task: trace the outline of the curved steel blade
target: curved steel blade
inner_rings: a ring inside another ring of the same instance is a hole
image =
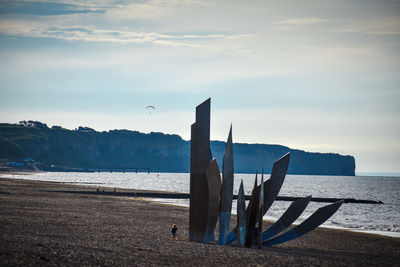
[[[292,240],[301,236],[313,230],[323,223],[333,215],[339,208],[343,204],[343,200],[334,203],[320,208],[302,223],[291,230],[281,235],[267,241],[263,242],[263,245],[270,246],[283,243]]]
[[[220,203],[220,224],[218,245],[225,245],[226,243],[227,236],[229,232],[233,195],[233,179],[234,175],[233,158],[232,128],[232,125],[231,125],[223,157],[223,171],[221,192]]]
[[[283,231],[293,223],[302,213],[308,205],[310,201],[311,197],[312,196],[307,196],[309,197],[302,198],[292,202],[288,209],[285,212],[275,223],[263,232],[262,237],[262,241],[264,242],[269,239]]]
[[[275,200],[281,188],[285,178],[289,163],[290,157],[290,152],[288,152],[274,163],[270,178],[264,182],[264,199],[263,203],[262,216],[264,216]],[[230,244],[237,240],[237,234],[238,226],[236,226],[234,230],[231,231],[227,238],[226,244]],[[258,186],[260,190],[261,186]],[[251,203],[250,200],[249,207]]]
[[[209,243],[213,238],[214,231],[216,224],[218,220],[219,206],[219,201],[221,184],[221,180],[220,173],[215,157],[206,169],[206,174],[208,186],[208,218],[206,227],[203,239],[203,243]]]
[[[237,222],[239,229],[238,234],[240,246],[244,246],[245,241],[246,229],[246,215],[245,200],[243,184],[243,180],[242,179],[239,189],[237,203]]]

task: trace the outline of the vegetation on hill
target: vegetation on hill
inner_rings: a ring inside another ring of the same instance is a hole
[[[126,130],[113,130],[106,132],[99,132],[87,127],[80,127],[74,130],[65,129],[59,126],[48,127],[44,123],[32,121],[23,121],[18,124],[12,124],[0,123],[0,158],[29,157],[49,166],[54,165],[75,168],[149,168],[153,171],[170,172],[189,172],[190,164],[190,142],[183,140],[180,136],[153,132],[149,134]],[[274,162],[286,153],[291,151],[291,159],[288,174],[343,175],[355,175],[355,161],[353,157],[329,153],[312,153],[277,145],[253,144],[245,144],[235,143],[234,148],[234,165],[236,173],[250,173],[264,169],[266,173],[270,172]],[[211,148],[213,155],[221,166],[225,143],[220,141],[211,141]]]

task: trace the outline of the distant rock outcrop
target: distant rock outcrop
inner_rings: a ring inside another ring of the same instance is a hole
[[[75,168],[122,168],[126,167],[149,168],[153,171],[168,172],[189,172],[190,142],[183,140],[180,136],[153,132],[149,134],[126,130],[113,130],[106,132],[98,132],[90,128],[83,127],[73,130],[65,129],[59,126],[50,128],[45,124],[33,121],[23,122],[19,124],[0,123],[0,158],[25,157],[30,157],[48,166],[54,165]],[[234,148],[234,167],[236,173],[252,173],[263,168],[266,173],[270,173],[273,162],[279,158],[287,152],[291,152],[291,161],[288,170],[288,174],[341,175],[355,176],[355,157],[329,153],[312,153],[277,145],[253,144],[247,144],[235,143]],[[225,143],[220,141],[211,141],[211,150],[218,163],[222,165],[222,159]]]

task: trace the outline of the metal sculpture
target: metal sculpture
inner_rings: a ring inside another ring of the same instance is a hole
[[[311,231],[329,219],[339,208],[343,202],[343,200],[319,209],[303,222],[291,230],[278,236],[277,235],[289,227],[301,214],[309,203],[311,196],[293,202],[277,222],[262,233],[263,217],[275,200],[281,188],[286,175],[290,158],[290,153],[286,154],[274,163],[270,179],[265,181],[262,172],[261,183],[257,186],[257,172],[249,204],[246,210],[243,182],[241,182],[238,195],[237,210],[237,225],[232,232],[228,235],[231,213],[233,194],[233,153],[232,130],[231,126],[224,152],[222,182],[219,169],[216,160],[212,158],[210,147],[210,98],[196,107],[196,121],[191,126],[190,178],[189,237],[189,241],[207,243],[214,239],[214,230],[219,217],[220,227],[218,244],[223,245],[232,243],[239,237],[239,242],[241,246],[251,247],[255,239],[259,247],[279,244],[299,237]],[[254,235],[258,223],[257,236]]]
[[[247,247],[251,247],[253,240],[253,234],[255,226],[257,221],[257,217],[259,205],[259,194],[260,190],[258,186],[257,185],[257,174],[256,174],[251,200],[249,204],[249,212],[247,225],[246,229],[247,229],[245,240],[245,246]]]
[[[259,194],[259,201],[258,220],[258,228],[257,243],[260,249],[262,245],[262,230],[263,214],[264,196],[264,171],[263,169],[261,180]]]
[[[286,229],[299,217],[308,205],[310,201],[311,197],[312,196],[307,196],[309,197],[302,198],[292,202],[288,209],[285,212],[277,221],[262,233],[262,241],[264,242],[269,239],[273,237]]]
[[[292,240],[301,236],[313,230],[323,223],[333,215],[339,208],[343,204],[343,200],[334,203],[320,208],[315,212],[308,218],[300,224],[291,230],[279,236],[267,241],[263,242],[263,245],[268,246],[279,244]]]
[[[245,243],[246,229],[246,217],[245,198],[243,185],[243,181],[242,179],[239,189],[237,203],[237,221],[238,229],[239,245],[243,247]]]
[[[274,163],[272,169],[271,176],[269,184],[265,190],[265,196],[263,209],[262,216],[264,216],[271,206],[275,200],[281,188],[285,178],[287,171],[289,163],[290,157],[290,153],[288,152]]]
[[[275,200],[282,186],[287,171],[290,158],[290,153],[286,153],[286,154],[276,161],[273,166],[270,179],[266,181],[263,185],[264,189],[263,192],[264,196],[263,201],[263,205],[261,218],[264,216]],[[228,236],[227,245],[237,240],[237,226]],[[251,200],[250,202],[249,206],[251,204]],[[259,216],[256,217],[259,218]]]
[[[208,200],[208,187],[207,177],[205,171],[209,164],[211,155],[210,148],[210,97],[196,108],[196,122],[191,125],[191,141],[190,164],[190,197],[189,220],[189,240],[196,242],[203,242],[204,236],[208,221]]]
[[[206,173],[208,185],[208,221],[203,240],[203,243],[209,243],[213,238],[214,231],[218,218],[219,209],[218,205],[220,196],[221,184],[221,180],[220,171],[218,167],[217,163],[214,158],[206,169]]]
[[[225,148],[223,159],[223,178],[221,191],[220,206],[220,221],[219,238],[218,245],[225,245],[227,236],[229,232],[233,195],[233,155],[232,132],[232,125],[231,125],[228,137]]]
[[[226,244],[228,245],[232,243],[238,239],[237,230],[238,232],[238,224],[229,234],[227,238],[227,242]],[[263,183],[264,191],[264,202],[265,200],[266,192],[268,189],[270,178]],[[246,211],[247,221],[250,213],[251,200],[251,198]],[[260,190],[261,186],[262,185],[258,185],[258,189]],[[258,222],[258,219],[257,220]]]

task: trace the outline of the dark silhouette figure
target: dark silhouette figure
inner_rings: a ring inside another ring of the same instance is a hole
[[[177,228],[176,224],[173,224],[173,226],[171,230],[172,236],[174,239],[176,237],[176,233],[178,228]]]

